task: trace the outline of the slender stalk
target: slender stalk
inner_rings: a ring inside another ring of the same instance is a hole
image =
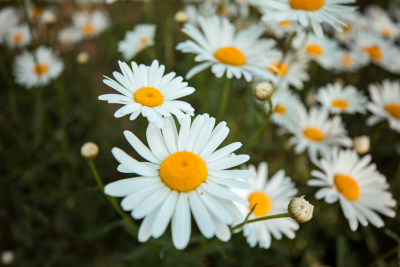
[[[173,4],[174,4],[172,0],[168,0],[170,1],[163,1],[165,4],[165,13],[163,13],[165,18],[164,43],[165,64],[167,69],[171,69],[173,67],[174,61],[174,49],[173,38],[174,34],[173,30],[174,30],[172,23],[173,17]]]
[[[243,222],[235,226],[231,229],[231,232],[233,232],[236,230],[241,228],[245,225],[251,223],[268,220],[272,219],[285,218],[290,217],[290,214],[288,213],[284,213],[280,214],[272,215],[261,217],[254,219],[246,221]]]
[[[104,185],[98,173],[95,165],[93,159],[88,159],[88,160],[91,170],[98,185],[101,190],[113,207],[131,228],[132,227],[136,234],[137,232],[138,234],[138,227],[135,223],[131,218],[131,217],[126,214],[120,207],[115,199],[109,196],[104,193]]]
[[[226,111],[228,101],[230,86],[230,79],[226,78],[225,79],[222,95],[221,98],[219,111],[218,113],[217,120],[221,120],[224,116]]]
[[[44,88],[41,86],[35,89],[35,113],[34,126],[33,124],[34,130],[34,135],[35,133],[34,140],[34,146],[36,147],[41,142],[39,142],[41,138],[42,132],[45,109],[44,110],[43,96],[43,92]]]
[[[256,141],[259,140],[264,132],[265,128],[268,126],[271,117],[274,112],[274,108],[271,99],[269,99],[268,102],[269,106],[269,110],[267,115],[264,121],[257,132],[250,137],[249,141],[245,146],[245,147],[244,151],[249,152]]]

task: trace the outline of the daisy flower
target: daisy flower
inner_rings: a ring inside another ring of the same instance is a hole
[[[367,155],[360,159],[356,152],[352,150],[343,150],[333,149],[318,162],[319,170],[312,171],[312,176],[316,179],[311,179],[308,183],[309,186],[315,186],[322,187],[315,195],[317,199],[323,199],[328,203],[333,203],[339,200],[340,205],[352,231],[356,231],[359,223],[365,227],[370,223],[376,227],[382,227],[384,222],[377,213],[390,217],[395,217],[395,212],[391,209],[397,204],[391,194],[387,189],[389,186],[384,176],[377,171],[376,165],[371,163],[371,156]]]
[[[124,131],[125,136],[136,152],[149,162],[139,162],[131,157],[119,148],[113,148],[112,153],[119,163],[118,170],[124,173],[136,173],[139,177],[123,179],[106,185],[104,193],[116,197],[124,197],[121,203],[123,210],[130,211],[134,219],[143,219],[138,236],[139,242],[146,242],[150,237],[157,238],[163,234],[171,220],[172,241],[177,249],[184,249],[189,242],[191,231],[191,213],[201,233],[207,238],[215,236],[223,241],[228,241],[231,235],[228,225],[241,219],[241,214],[233,200],[248,205],[247,201],[231,191],[231,187],[250,189],[250,185],[240,179],[254,176],[254,172],[247,170],[227,170],[249,160],[249,155],[236,155],[232,153],[240,147],[241,143],[237,142],[216,150],[228,135],[229,130],[225,122],[221,122],[214,129],[215,119],[205,114],[196,116],[192,124],[189,114],[182,119],[179,133],[171,116],[164,119],[164,125],[162,131],[153,124],[149,124],[147,131],[148,149],[132,132]]]
[[[183,78],[179,76],[175,78],[175,73],[173,72],[164,75],[165,65],[159,65],[158,61],[154,60],[151,66],[146,66],[142,64],[138,66],[134,61],[131,68],[126,63],[119,61],[119,64],[122,74],[116,71],[112,73],[116,81],[110,78],[105,76],[104,83],[120,93],[121,94],[107,94],[99,96],[99,99],[107,101],[111,103],[123,104],[124,106],[118,109],[114,115],[117,118],[130,114],[130,120],[134,120],[141,114],[149,120],[149,122],[154,123],[161,128],[163,125],[163,116],[169,117],[172,113],[180,119],[187,113],[194,116],[192,105],[176,99],[192,94],[195,89],[187,86],[188,82],[183,82]]]
[[[256,204],[256,206],[249,218],[249,220],[270,215],[285,213],[287,212],[289,201],[295,196],[297,192],[295,185],[291,180],[291,178],[286,176],[284,170],[280,170],[268,180],[268,166],[265,161],[259,165],[256,176],[248,179],[253,188],[253,191],[243,190],[237,190],[240,196],[248,200],[249,206],[238,206],[242,213],[243,217],[247,215]],[[277,219],[263,221],[247,224],[243,228],[243,233],[250,247],[255,247],[258,243],[261,248],[268,249],[271,245],[271,235],[276,239],[281,240],[283,235],[291,239],[295,238],[295,231],[299,229],[299,225],[292,218],[281,218]],[[251,165],[248,170],[256,171],[255,167]]]
[[[8,32],[6,40],[9,47],[12,48],[16,48],[16,47],[20,48],[24,47],[30,43],[31,39],[29,29],[27,25],[22,25],[13,28]]]
[[[58,34],[58,40],[62,45],[66,46],[70,46],[76,43],[82,39],[84,37],[83,36],[80,30],[74,27],[69,27],[62,29]]]
[[[10,29],[14,28],[17,26],[19,18],[15,9],[11,7],[7,7],[0,10],[0,45],[6,37]]]
[[[110,24],[109,17],[104,13],[99,11],[95,11],[90,13],[88,12],[78,12],[74,14],[72,18],[74,27],[78,28],[81,32],[83,38],[90,38],[98,35],[104,31]]]
[[[150,46],[154,46],[154,41],[156,26],[151,24],[138,24],[132,31],[128,31],[125,35],[124,39],[118,43],[118,51],[121,52],[125,60],[129,60],[136,56],[140,52]]]
[[[347,50],[343,49],[340,49],[337,53],[336,58],[337,56],[337,59],[334,65],[334,69],[339,72],[353,72],[365,66],[369,63],[369,57],[364,53],[356,49]]]
[[[272,34],[278,38],[282,38],[291,34],[295,32],[299,31],[299,26],[296,22],[288,20],[278,22],[278,21],[269,20],[264,22],[266,26],[268,32]]]
[[[350,114],[359,113],[365,113],[366,109],[367,99],[357,88],[351,85],[348,85],[344,87],[339,83],[329,84],[319,89],[315,99],[332,114],[346,113]]]
[[[262,8],[262,10],[272,10],[273,12],[268,11],[262,18],[264,20],[272,20],[281,21],[290,20],[299,22],[303,27],[307,27],[311,26],[314,32],[319,38],[323,37],[323,29],[321,25],[323,22],[328,24],[338,31],[342,30],[342,26],[346,25],[343,19],[354,11],[356,7],[345,5],[356,2],[352,0],[274,0],[267,1],[261,0],[257,0]]]
[[[56,56],[54,52],[51,49],[44,46],[39,46],[36,51],[33,51],[34,55],[29,52],[25,52],[16,58],[14,68],[14,73],[17,83],[21,85],[25,86],[29,89],[33,87],[43,86],[49,84],[51,80],[57,78],[62,72],[64,67],[63,63],[60,58]]]
[[[185,77],[188,79],[205,69],[211,66],[211,71],[220,79],[226,72],[226,77],[230,79],[234,77],[239,79],[243,76],[248,81],[252,81],[254,75],[261,76],[265,80],[272,80],[276,78],[265,69],[269,67],[262,59],[266,59],[277,56],[281,53],[273,49],[275,41],[271,39],[261,39],[260,37],[263,33],[263,27],[259,25],[254,25],[246,29],[235,33],[235,26],[229,22],[227,18],[214,17],[205,19],[200,17],[198,21],[200,26],[201,31],[191,24],[185,24],[182,31],[194,39],[183,42],[177,45],[177,49],[185,53],[196,53],[195,61],[204,62],[192,68]]]
[[[373,115],[367,119],[367,124],[370,126],[374,125],[382,120],[386,119],[388,122],[390,127],[400,133],[400,81],[393,81],[385,80],[380,84],[373,84],[369,85],[369,90],[372,102],[368,103],[367,108]]]
[[[334,147],[341,146],[350,147],[352,143],[351,139],[346,135],[347,133],[342,124],[340,116],[337,116],[330,118],[327,110],[315,107],[312,107],[308,113],[305,109],[298,110],[299,119],[289,126],[289,130],[295,135],[289,139],[289,142],[295,146],[295,153],[299,154],[308,149],[308,153],[311,160],[316,159],[318,153],[322,154],[326,153]]]

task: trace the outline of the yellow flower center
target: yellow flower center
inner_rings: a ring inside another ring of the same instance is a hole
[[[400,120],[400,104],[394,103],[390,103],[392,104],[386,104],[384,108],[386,112],[387,112],[393,117]]]
[[[142,87],[135,92],[134,96],[134,100],[138,103],[142,104],[144,106],[153,107],[161,105],[163,102],[163,96],[159,90],[153,87]]]
[[[345,34],[349,33],[351,29],[351,27],[349,24],[345,26],[343,24],[342,27],[342,32]]]
[[[375,61],[379,61],[381,60],[383,55],[381,49],[377,46],[367,46],[363,48],[364,51],[369,54],[370,58]]]
[[[269,197],[264,193],[260,192],[254,192],[248,197],[249,207],[250,211],[256,204],[256,206],[252,213],[257,216],[265,216],[270,212],[271,208],[271,201]]]
[[[342,58],[342,65],[346,67],[348,67],[352,65],[353,64],[353,60],[350,55],[344,55]]]
[[[284,27],[290,27],[291,25],[291,24],[289,20],[284,20],[286,21],[281,21],[279,24],[279,26]]]
[[[17,44],[21,42],[23,39],[23,35],[21,33],[17,33],[15,34],[14,34],[12,38],[15,44],[16,42]]]
[[[147,44],[148,40],[148,38],[141,38],[140,41],[140,43],[145,44]]]
[[[42,15],[43,11],[41,8],[35,7],[36,8],[32,8],[30,12],[31,13],[31,17],[35,19],[41,18],[39,17]]]
[[[394,37],[394,33],[392,29],[388,27],[383,27],[381,30],[382,35],[383,35],[390,38]]]
[[[306,46],[306,52],[311,55],[317,57],[321,56],[324,52],[321,46],[315,43],[311,43]]]
[[[191,152],[186,151],[182,151],[169,155],[161,164],[159,173],[161,179],[164,183],[166,185],[173,190],[181,192],[188,192],[197,188],[200,184],[206,180],[208,172],[206,164],[202,158],[195,154]]]
[[[278,61],[276,61],[271,64],[278,69],[278,71],[273,68],[268,68],[269,71],[275,75],[276,75],[280,77],[284,76],[287,72],[288,68],[287,65]]]
[[[86,24],[86,25],[82,27],[82,32],[84,35],[88,35],[93,34],[95,30],[95,26],[93,24],[90,23]]]
[[[246,58],[244,54],[238,49],[234,47],[228,46],[230,47],[224,47],[219,49],[215,52],[214,56],[217,60],[223,64],[225,64],[235,66],[241,66],[245,64],[246,64]]]
[[[279,114],[279,115],[283,115],[286,114],[286,109],[283,105],[279,104],[278,104],[275,109],[275,112]]]
[[[35,74],[41,76],[45,74],[48,70],[48,66],[44,64],[38,63],[40,64],[37,64],[34,68],[34,70],[33,70]]]
[[[303,132],[306,137],[310,140],[316,142],[322,141],[324,139],[324,135],[321,130],[315,127],[307,127]]]
[[[342,99],[333,99],[331,103],[333,107],[338,109],[345,110],[346,110],[348,106],[348,102]]]
[[[292,9],[296,9],[309,11],[313,11],[318,10],[324,6],[325,2],[324,0],[290,0],[289,3]]]
[[[351,177],[344,174],[338,174],[334,176],[334,183],[337,189],[346,199],[350,201],[354,201],[358,199],[360,192],[359,186],[358,185],[356,181],[352,178]]]

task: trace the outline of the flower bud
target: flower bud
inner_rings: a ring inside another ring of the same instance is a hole
[[[257,100],[261,101],[265,101],[271,98],[272,95],[274,91],[274,86],[269,82],[261,82],[256,85],[254,92],[254,96],[255,96]]]
[[[89,60],[89,56],[87,52],[80,52],[77,56],[77,58],[76,59],[79,64],[86,64]]]
[[[176,12],[176,13],[174,17],[175,21],[179,23],[186,23],[188,20],[188,16],[186,12],[184,11],[180,11]]]
[[[300,196],[302,197],[297,197],[292,199],[289,203],[288,207],[288,211],[291,217],[299,223],[304,223],[312,219],[314,206],[304,199],[304,196]]]
[[[353,139],[353,144],[355,151],[359,154],[364,154],[368,152],[370,148],[370,140],[369,136],[360,136]]]
[[[98,155],[99,151],[99,147],[95,143],[91,142],[86,142],[81,148],[81,155],[85,158],[89,159],[94,158]]]
[[[1,263],[5,265],[9,265],[13,263],[15,258],[15,255],[13,251],[9,250],[5,251],[4,250],[1,254]]]

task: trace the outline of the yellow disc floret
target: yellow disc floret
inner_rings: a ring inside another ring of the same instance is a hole
[[[206,180],[208,172],[206,164],[203,159],[194,153],[186,151],[182,151],[169,155],[161,164],[159,173],[161,179],[164,183],[166,185],[173,190],[180,192],[188,192],[195,189],[202,183]]]
[[[350,201],[354,201],[358,199],[359,197],[360,191],[359,187],[357,183],[354,179],[347,175],[343,174],[338,174],[334,176],[334,183],[337,189],[346,199]]]
[[[384,108],[386,112],[387,112],[393,117],[400,120],[400,104],[398,103],[391,103],[386,105],[385,106]]]
[[[90,23],[86,24],[86,25],[82,27],[82,33],[85,35],[89,35],[93,34],[95,30],[95,26],[93,24]]]
[[[353,60],[350,55],[344,55],[341,60],[343,66],[348,67],[352,66],[353,64]]]
[[[153,107],[161,105],[163,102],[163,96],[161,92],[157,89],[153,87],[142,87],[135,92],[134,96],[134,100],[138,103],[142,104],[144,106]]]
[[[248,198],[249,203],[249,207],[250,211],[256,204],[256,206],[252,213],[257,216],[265,216],[270,212],[271,208],[271,201],[269,197],[264,193],[260,192],[253,192]]]
[[[325,2],[324,0],[290,0],[289,3],[292,9],[296,9],[309,11],[313,11],[318,10],[324,6]]]
[[[343,110],[346,110],[348,106],[348,102],[342,99],[334,99],[333,101],[332,99],[331,105],[335,108]]]
[[[38,63],[40,64],[37,64],[34,68],[34,70],[33,70],[35,74],[41,76],[48,72],[48,66],[44,64]]]
[[[275,75],[279,76],[280,77],[284,76],[287,73],[288,67],[286,64],[278,61],[274,61],[276,62],[272,62],[272,65],[277,69],[272,68],[268,68],[269,71]]]
[[[220,63],[235,66],[241,66],[245,64],[246,64],[246,58],[244,54],[238,49],[235,47],[230,46],[228,47],[224,47],[219,49],[215,52],[214,56]]]
[[[324,52],[322,48],[319,44],[313,43],[311,43],[307,45],[305,49],[307,53],[315,57],[317,57],[321,56]]]
[[[310,140],[315,142],[319,142],[323,140],[324,139],[324,135],[321,130],[315,127],[307,127],[303,132],[305,136],[306,137]]]
[[[381,49],[377,46],[367,46],[362,49],[369,55],[372,60],[376,61],[380,61],[382,59],[383,55]]]
[[[283,115],[286,114],[286,110],[285,106],[284,106],[280,104],[278,104],[275,109],[275,112],[279,114],[279,115]]]

